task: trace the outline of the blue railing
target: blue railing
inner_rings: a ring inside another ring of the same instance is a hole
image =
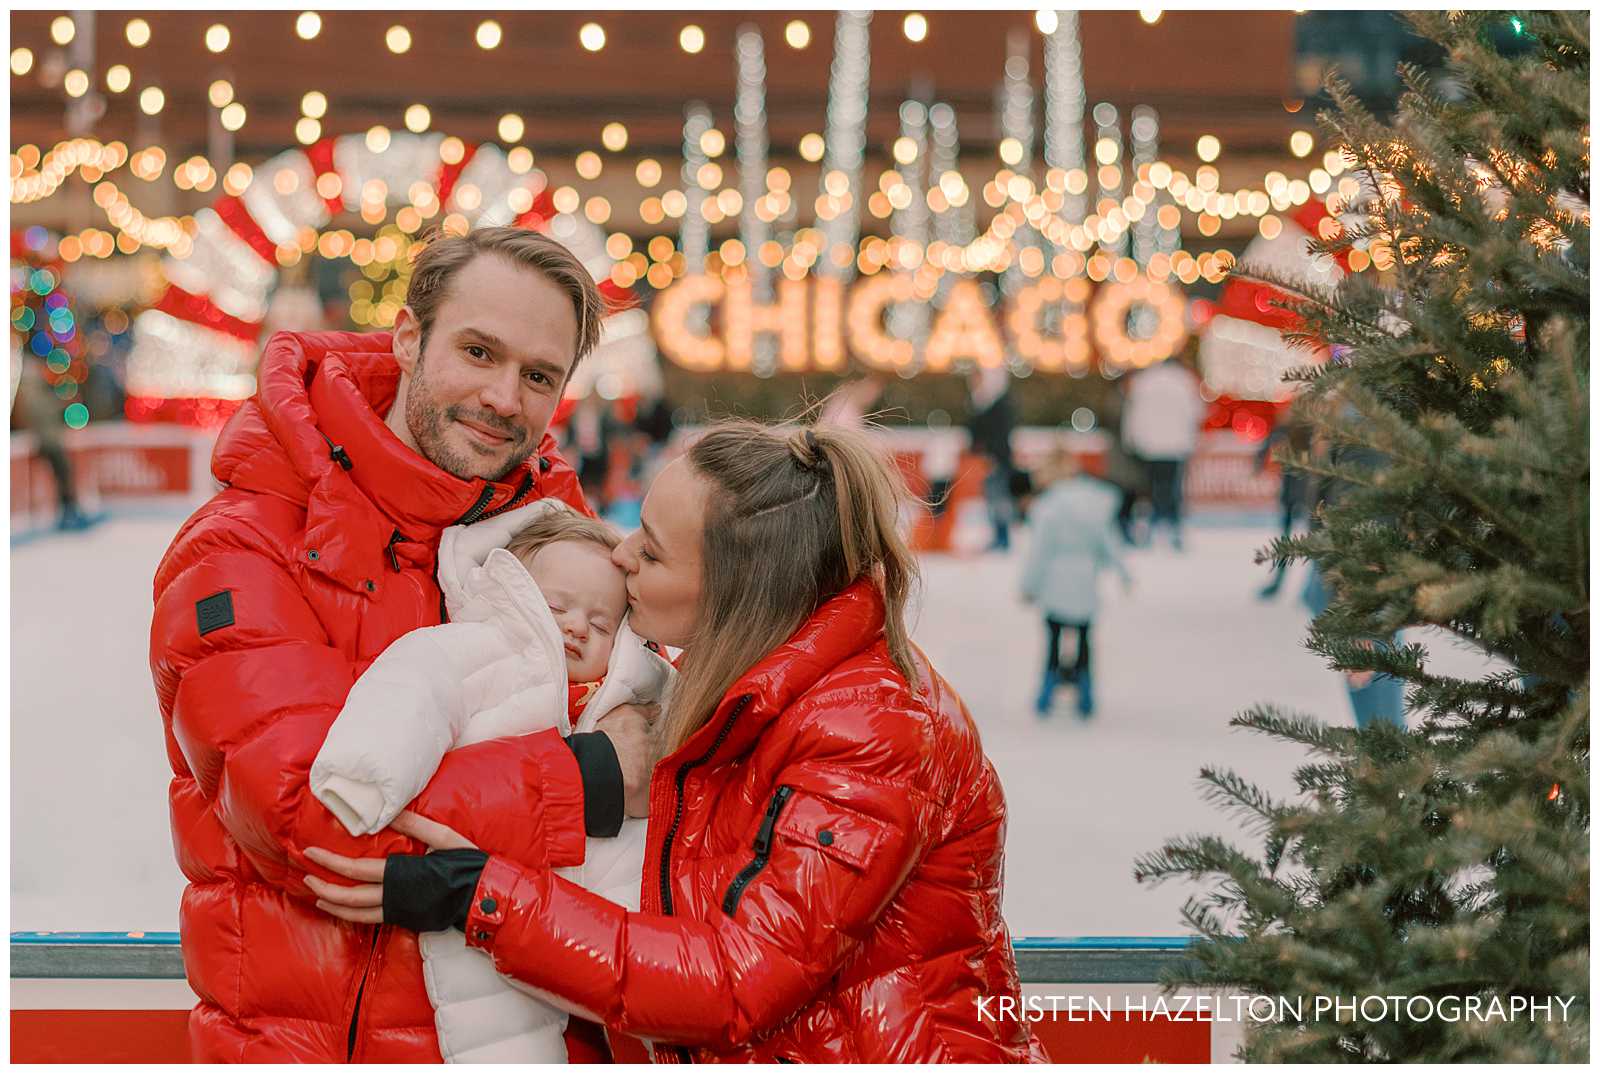
[[[177,932],[21,932],[10,933],[11,978],[179,979],[185,976]],[[1151,983],[1159,981],[1163,970],[1178,968],[1187,961],[1185,953],[1192,940],[1187,937],[1135,936],[1072,936],[1063,937],[1020,937],[1012,941],[1023,983]]]

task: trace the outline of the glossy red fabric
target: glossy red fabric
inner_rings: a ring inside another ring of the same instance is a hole
[[[654,1041],[657,1060],[855,1062],[1045,1061],[1025,1022],[979,1019],[978,997],[1019,995],[1018,978],[1001,907],[1006,804],[964,703],[919,655],[919,685],[913,690],[890,659],[882,636],[883,601],[872,584],[859,583],[823,605],[799,631],[734,685],[709,723],[657,767],[653,780],[641,913],[629,912],[544,870],[493,856],[482,874],[467,927],[468,944],[490,951],[501,970],[560,997],[618,1034]]]
[[[343,923],[317,910],[302,877],[316,870],[302,854],[312,844],[357,857],[423,849],[396,834],[353,839],[308,790],[308,770],[354,679],[398,635],[441,621],[441,597],[434,578],[439,533],[476,507],[485,513],[554,495],[587,512],[575,476],[546,437],[539,460],[499,483],[457,480],[404,446],[382,423],[400,381],[387,334],[278,334],[268,343],[260,366],[258,394],[230,419],[214,447],[213,473],[224,488],[183,525],[156,571],[150,658],[171,761],[170,816],[176,858],[190,882],[181,902],[180,929],[188,980],[200,999],[189,1023],[195,1061],[441,1061],[414,933]],[[583,858],[582,789],[574,759],[556,732],[453,750],[414,808],[526,866],[572,864]]]

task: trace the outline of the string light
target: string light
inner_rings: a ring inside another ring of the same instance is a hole
[[[408,106],[404,114],[404,122],[407,129],[414,133],[422,133],[427,130],[431,123],[431,112],[426,106],[419,103]]]
[[[403,25],[394,25],[387,30],[385,36],[385,44],[393,54],[403,54],[409,50],[412,44],[412,36],[409,30]]]
[[[709,250],[709,222],[704,211],[705,191],[701,181],[701,171],[709,165],[703,146],[704,135],[712,128],[712,115],[704,102],[692,101],[686,106],[682,137],[682,168],[680,174],[686,193],[671,192],[663,198],[663,206],[668,215],[681,218],[678,246],[688,273],[699,273]],[[717,175],[712,185],[720,181],[720,168]]]
[[[157,115],[162,111],[165,101],[164,93],[159,87],[150,86],[141,91],[139,99],[140,108],[147,115]]]
[[[1045,70],[1045,134],[1044,155],[1046,166],[1071,174],[1084,173],[1086,165],[1083,131],[1086,100],[1077,12],[1054,13],[1041,11],[1036,19],[1039,30],[1047,35],[1044,52]],[[1081,221],[1087,212],[1086,185],[1075,188],[1069,184],[1064,202],[1064,214],[1068,220]]]
[[[502,29],[499,23],[493,20],[485,20],[478,25],[475,32],[475,40],[477,45],[484,50],[493,50],[501,44],[503,37]]]
[[[136,48],[146,47],[151,38],[151,30],[149,25],[142,17],[129,20],[125,27],[125,36],[130,45]]]
[[[107,89],[114,93],[119,94],[126,91],[131,85],[131,71],[126,65],[117,64],[107,69],[105,79]]]
[[[224,24],[212,24],[206,31],[204,37],[205,46],[211,53],[221,53],[227,49],[231,41],[231,33]]]
[[[1303,130],[1297,130],[1291,135],[1289,145],[1294,157],[1303,158],[1310,154],[1314,146],[1314,138],[1310,132]]]
[[[802,50],[809,45],[811,38],[811,32],[809,26],[805,21],[797,19],[787,23],[784,31],[786,43],[791,47],[797,50]]]
[[[246,108],[240,103],[236,101],[229,104],[221,110],[220,121],[225,129],[235,133],[243,127],[247,118]]]
[[[219,79],[213,82],[208,89],[208,98],[213,107],[220,109],[232,102],[234,98],[234,88],[228,81]]]
[[[513,143],[521,140],[525,132],[525,125],[523,120],[518,114],[508,113],[500,118],[497,127],[498,136],[502,142]]]
[[[928,31],[928,23],[926,17],[919,13],[913,12],[904,17],[902,28],[905,38],[914,43],[919,43],[926,39]]]
[[[1196,143],[1196,154],[1201,160],[1209,163],[1215,161],[1220,154],[1221,148],[1220,140],[1213,135],[1207,134],[1200,137]]]
[[[735,49],[737,73],[735,97],[735,153],[739,168],[741,193],[737,258],[731,258],[732,248],[721,250],[725,264],[744,264],[749,254],[760,249],[771,238],[770,217],[759,210],[766,193],[765,181],[769,146],[765,104],[766,71],[763,39],[757,26],[745,23],[737,32]],[[804,338],[801,334],[798,357],[789,351],[789,335],[781,334],[777,350],[765,336],[749,354],[750,362],[757,375],[768,375],[777,361],[788,369],[804,363]],[[771,268],[758,261],[750,264],[738,285],[752,308],[772,302],[773,294]],[[803,295],[799,318],[804,317]]]
[[[34,63],[34,55],[31,49],[24,47],[19,47],[12,51],[10,60],[12,75],[19,77],[24,76],[32,70]]]
[[[610,122],[602,129],[601,138],[602,144],[608,151],[619,152],[627,146],[629,136],[626,126],[619,122]]]
[[[846,177],[845,197],[859,198],[861,171],[864,159],[864,134],[867,109],[870,60],[869,32],[871,12],[840,12],[836,15],[833,62],[830,69],[823,174],[838,171]],[[842,204],[840,211],[830,219],[823,219],[823,246],[830,250],[837,247],[854,250],[859,234],[859,213]],[[843,265],[830,258],[824,265],[824,274],[843,279],[851,274],[853,258],[847,259]]]
[[[596,23],[591,22],[585,24],[580,28],[579,35],[580,45],[589,52],[598,52],[606,45],[606,35],[604,29]]]
[[[297,17],[295,25],[295,32],[300,39],[309,41],[317,37],[322,27],[322,19],[316,11],[304,11]]]
[[[65,46],[74,40],[76,33],[76,23],[71,17],[63,15],[52,20],[49,31],[52,41],[59,46]]]
[[[701,27],[691,24],[681,28],[678,39],[680,48],[687,54],[698,54],[704,47],[706,40],[704,32]]]
[[[90,84],[88,74],[80,69],[74,69],[67,72],[63,80],[63,87],[68,96],[75,98],[80,98],[88,91]]]
[[[1139,9],[1139,14],[1142,21],[1148,25],[1154,25],[1160,21],[1164,12],[1159,8],[1148,7]]]

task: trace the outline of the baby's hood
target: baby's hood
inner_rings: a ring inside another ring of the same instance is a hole
[[[438,579],[452,622],[492,622],[511,632],[519,646],[533,646],[564,665],[565,657],[559,633],[541,590],[525,567],[504,548],[514,534],[549,511],[564,509],[557,501],[542,500],[470,526],[449,526],[440,537]],[[670,663],[638,637],[624,620],[615,639],[604,684],[585,709],[577,730],[590,731],[601,716],[621,704],[654,704],[663,700],[672,671]]]
[[[471,525],[447,527],[441,536],[438,554],[438,580],[451,621],[487,621],[499,616],[508,603],[526,605],[531,596],[539,606],[548,607],[527,569],[505,547],[513,535],[545,514],[563,509],[565,505],[553,500],[539,500],[515,510]],[[520,616],[536,626],[537,616],[526,614]]]

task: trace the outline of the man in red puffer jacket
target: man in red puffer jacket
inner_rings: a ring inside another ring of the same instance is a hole
[[[183,525],[156,571],[150,657],[172,768],[170,815],[177,861],[190,882],[181,903],[180,928],[187,978],[200,999],[189,1021],[194,1061],[441,1061],[414,932],[342,923],[318,911],[303,878],[317,872],[301,851],[312,844],[364,855],[421,848],[395,832],[353,839],[309,791],[308,771],[355,678],[398,636],[443,618],[434,562],[440,533],[551,495],[587,512],[574,475],[545,431],[574,365],[598,340],[602,300],[583,265],[555,241],[519,228],[489,228],[434,242],[419,256],[394,334],[278,334],[260,361],[258,394],[235,414],[216,442],[212,472],[225,487]],[[625,799],[649,777],[643,719],[613,732],[563,739],[554,731],[453,750],[412,808],[525,865],[581,863],[585,835],[614,835]]]

